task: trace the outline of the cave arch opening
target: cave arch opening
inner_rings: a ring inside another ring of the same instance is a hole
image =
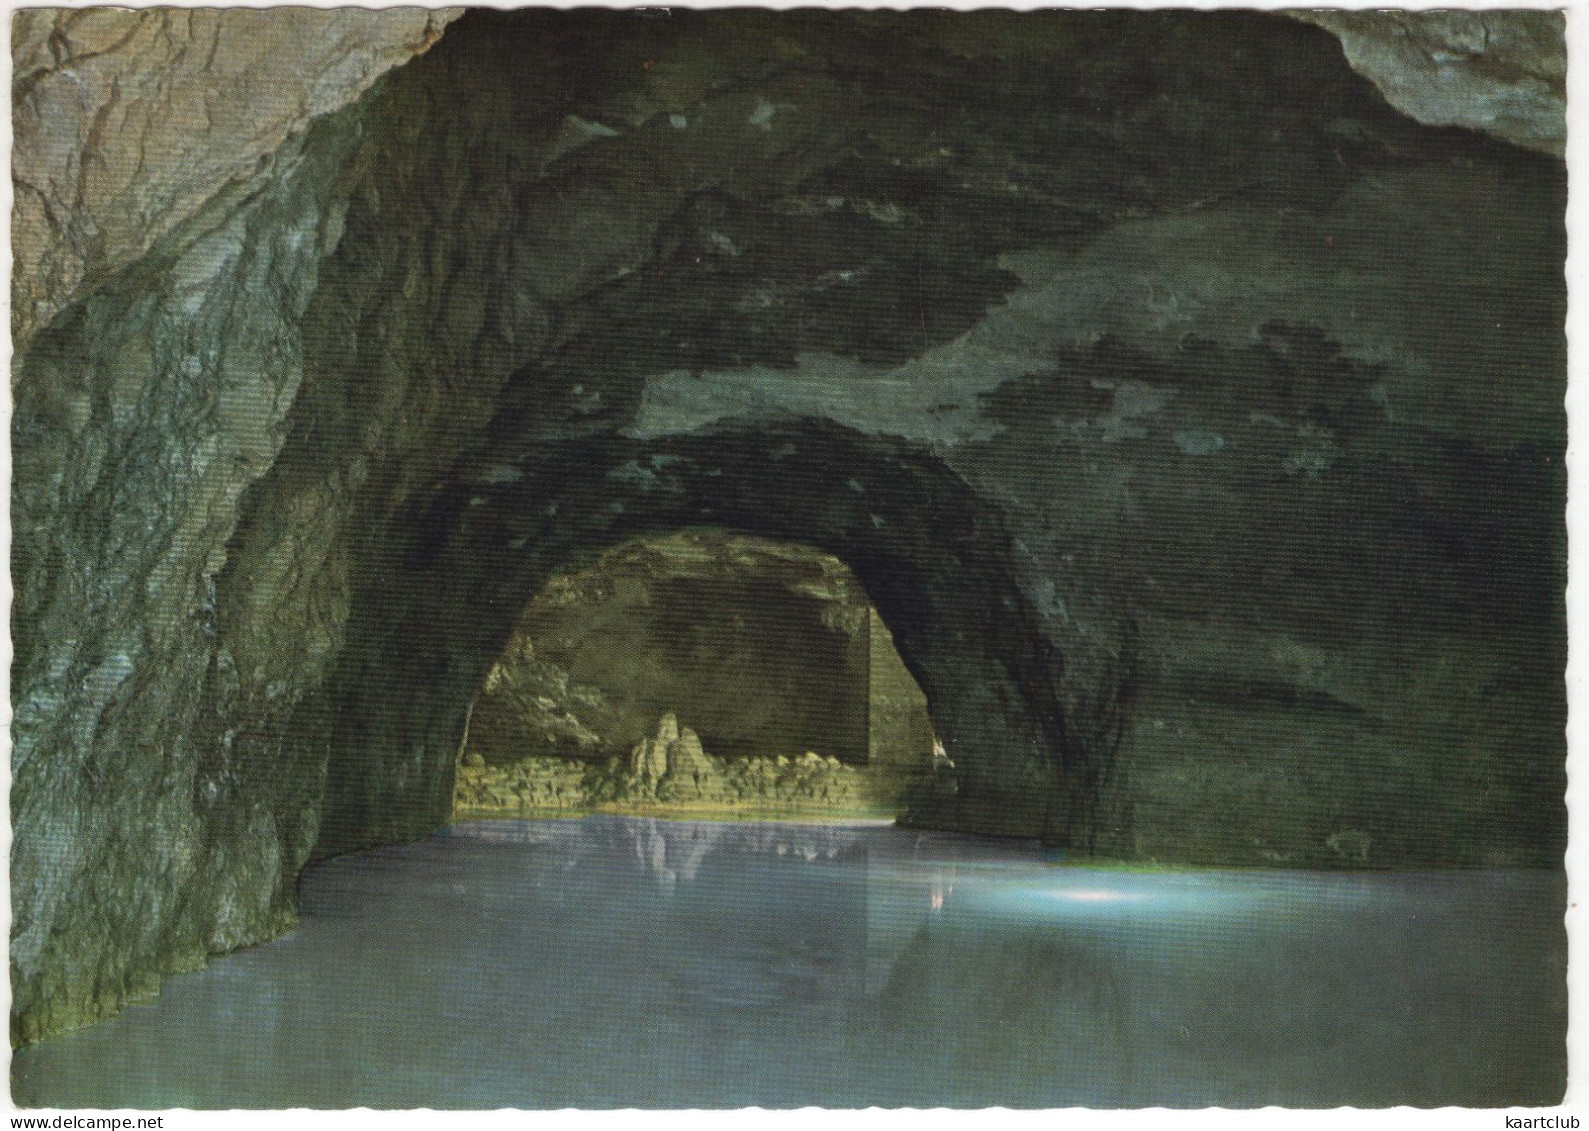
[[[905,439],[860,433],[828,422],[800,419],[771,424],[725,425],[674,436],[579,438],[517,454],[510,465],[482,455],[405,520],[405,550],[363,590],[350,618],[350,648],[330,685],[334,703],[324,813],[316,856],[422,835],[451,819],[456,762],[474,696],[509,643],[521,613],[554,576],[589,565],[627,541],[703,527],[820,550],[851,568],[928,702],[931,727],[955,766],[953,795],[932,797],[929,811],[911,811],[905,818],[946,825],[974,819],[981,826],[1077,843],[1091,819],[1087,766],[1076,764],[1077,740],[1066,719],[1063,663],[1017,578],[1015,546],[1006,530],[942,458]]]
[[[891,634],[854,572],[836,557],[805,544],[777,541],[715,527],[694,527],[631,539],[604,550],[590,563],[558,570],[527,605],[472,701],[459,750],[454,813],[460,817],[579,811],[896,816],[911,792],[952,786],[951,765],[936,744],[927,699],[895,648]]]

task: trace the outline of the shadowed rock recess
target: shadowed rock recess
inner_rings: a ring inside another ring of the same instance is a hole
[[[1392,108],[1321,27],[1257,13],[556,12],[360,13],[313,34],[282,30],[306,11],[226,12],[274,32],[104,10],[17,15],[17,351],[13,372],[13,1039],[24,1042],[104,1016],[181,970],[289,927],[295,877],[309,858],[422,836],[448,820],[468,708],[535,595],[630,540],[705,527],[818,549],[851,568],[923,693],[954,774],[917,798],[906,821],[1043,838],[1071,850],[1140,860],[1299,866],[1559,864],[1564,845],[1565,166],[1549,154],[1551,100],[1532,97],[1524,146],[1461,128],[1422,125]],[[137,70],[185,129],[156,136],[120,96]],[[301,80],[270,124],[225,117],[229,98]],[[1539,85],[1524,36],[1494,37],[1510,54],[1485,80]],[[1462,48],[1471,73],[1489,34]]]
[[[897,815],[911,787],[927,785],[934,773],[934,737],[926,703],[856,576],[838,559],[810,548],[707,529],[693,529],[619,545],[583,570],[559,575],[530,603],[470,708],[455,790],[455,809],[464,815],[507,815],[584,810],[762,814],[787,810],[885,817]]]

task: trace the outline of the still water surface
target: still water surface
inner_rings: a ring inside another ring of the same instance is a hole
[[[301,883],[302,923],[293,934],[168,981],[162,995],[104,1024],[21,1052],[12,1065],[17,1103],[67,1107],[311,1107],[1134,1106],[1535,1105],[1560,1101],[1565,1079],[1564,881],[1553,872],[1337,873],[1246,871],[1133,872],[1057,865],[1034,845],[876,826],[698,823],[593,816],[577,820],[469,822],[417,844],[340,858],[308,870]]]

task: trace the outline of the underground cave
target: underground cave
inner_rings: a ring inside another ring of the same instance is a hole
[[[1566,1086],[1564,49],[1558,12],[1074,12],[39,8],[13,15],[12,1090],[19,1105],[55,1107],[1503,1106],[1559,1102]]]

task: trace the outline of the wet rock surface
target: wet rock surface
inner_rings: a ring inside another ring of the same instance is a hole
[[[1469,131],[1423,127],[1389,107],[1322,29],[1255,13],[473,12],[350,105],[255,151],[260,161],[154,231],[107,243],[96,280],[46,239],[19,295],[13,429],[13,1033],[23,1041],[94,1019],[208,956],[264,939],[291,923],[293,879],[309,856],[421,836],[447,821],[468,707],[529,601],[559,572],[634,537],[705,525],[815,546],[851,566],[927,698],[958,785],[912,809],[915,822],[1024,834],[1131,858],[1320,866],[1559,863],[1564,840],[1563,164]],[[104,139],[60,140],[75,153],[120,145],[114,117]],[[383,48],[342,88],[348,96],[391,54]],[[392,44],[434,36],[402,16]]]

